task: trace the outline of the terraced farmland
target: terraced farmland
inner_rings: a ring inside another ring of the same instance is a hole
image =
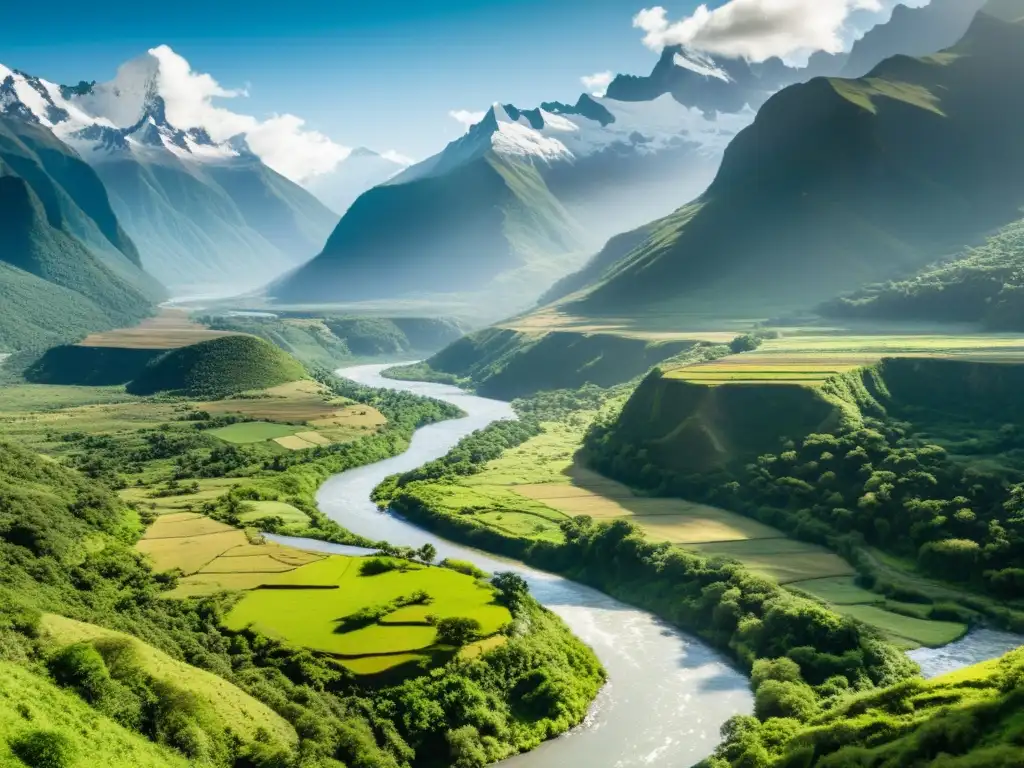
[[[299,450],[349,441],[376,430],[385,424],[386,418],[374,408],[337,397],[324,386],[312,380],[299,380],[258,392],[246,393],[238,397],[196,404],[195,409],[216,415],[237,415],[255,420],[230,426],[210,432],[215,436],[232,443],[251,443],[271,441],[288,450]]]
[[[991,334],[943,335],[939,334],[899,335],[811,335],[795,334],[765,341],[759,349],[708,363],[666,371],[667,377],[710,386],[725,384],[797,384],[807,386],[818,386],[831,376],[874,363],[884,357],[936,357],[978,361],[1005,362],[1024,360],[1024,338],[1015,335]]]
[[[156,519],[136,548],[149,556],[158,571],[178,569],[184,574],[170,598],[185,598],[227,591],[246,591],[224,622],[235,630],[250,626],[265,634],[291,644],[333,655],[356,674],[374,675],[406,666],[441,663],[457,653],[476,655],[505,641],[497,631],[512,620],[507,608],[496,603],[494,590],[471,577],[448,569],[390,560],[395,569],[374,575],[363,575],[361,567],[367,558],[322,555],[271,543],[251,543],[242,531],[194,513],[168,513]],[[463,617],[476,619],[481,626],[480,639],[462,650],[438,645],[434,618]],[[427,593],[425,602],[389,610],[378,618],[346,628],[344,620],[361,610],[390,603],[420,592]],[[283,511],[278,507],[266,507],[265,511]]]
[[[190,319],[189,311],[177,309],[164,309],[157,316],[143,320],[137,326],[92,334],[80,342],[77,346],[86,347],[103,347],[129,349],[148,349],[157,350],[174,349],[225,336],[239,335],[231,331],[214,331]]]

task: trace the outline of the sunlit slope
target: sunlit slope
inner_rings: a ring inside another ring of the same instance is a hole
[[[920,59],[896,56],[860,80],[819,79],[783,90],[765,104],[753,126],[742,132],[728,149],[718,177],[700,200],[661,221],[641,244],[601,274],[572,308],[590,313],[632,311],[658,302],[692,310],[703,306],[721,315],[772,312],[810,305],[902,269],[910,269],[980,239],[987,232],[1017,218],[1024,199],[1024,147],[1017,132],[1024,112],[1024,27],[981,12],[959,44],[944,53]]]
[[[561,275],[557,256],[580,251],[578,227],[550,191],[534,167],[487,154],[449,173],[379,186],[360,197],[339,224],[318,257],[269,289],[272,296],[283,302],[318,302],[389,298],[429,293],[455,293],[487,289],[492,281],[519,271],[532,289]]]

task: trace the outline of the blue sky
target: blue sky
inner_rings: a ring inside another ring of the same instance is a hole
[[[59,82],[112,79],[118,64],[159,44],[167,44],[189,61],[195,71],[211,73],[225,88],[247,88],[249,96],[220,103],[262,118],[274,113],[294,113],[341,144],[395,150],[418,159],[439,149],[464,130],[447,112],[457,109],[481,110],[495,100],[533,106],[543,100],[574,100],[583,89],[579,77],[602,70],[647,73],[657,56],[643,45],[631,22],[645,0],[396,0],[386,3],[349,0],[229,3],[218,0],[187,3],[108,0],[102,4],[77,2],[63,7],[17,2],[4,9],[0,35],[0,63]],[[675,18],[691,11],[696,1],[661,2]]]

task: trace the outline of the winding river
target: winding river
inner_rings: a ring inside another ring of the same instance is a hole
[[[475,396],[451,386],[385,379],[379,375],[386,365],[368,365],[339,370],[339,375],[368,386],[408,391],[454,403],[468,415],[464,418],[431,425],[416,432],[405,454],[334,476],[318,492],[318,506],[339,524],[370,539],[417,547],[430,541],[441,556],[470,560],[486,571],[513,570],[527,579],[533,595],[565,621],[574,633],[594,649],[609,674],[609,683],[598,696],[585,723],[567,735],[544,744],[538,749],[500,763],[506,768],[627,768],[631,766],[690,766],[709,755],[719,740],[719,727],[734,714],[752,712],[752,699],[747,680],[713,649],[646,613],[580,584],[444,540],[396,516],[379,512],[369,498],[374,486],[391,474],[410,470],[444,455],[459,439],[497,420],[515,418],[510,404]],[[981,629],[944,648],[915,650],[910,654],[928,678],[998,656],[1024,642],[1021,636]],[[312,541],[272,537],[305,548],[351,555],[354,548]]]
[[[400,456],[345,472],[328,480],[317,494],[320,508],[341,525],[368,538],[417,547],[429,541],[437,547],[439,556],[470,560],[487,571],[514,570],[528,580],[533,596],[567,622],[572,631],[594,649],[609,674],[609,683],[601,692],[584,724],[568,734],[500,764],[506,768],[565,766],[571,768],[625,768],[629,766],[690,766],[709,755],[719,740],[719,727],[731,716],[753,710],[748,681],[717,652],[652,616],[580,584],[449,542],[396,517],[379,512],[369,498],[373,488],[388,475],[413,469],[446,453],[458,440],[496,420],[515,417],[509,403],[477,397],[450,386],[383,379],[380,374],[383,364],[342,369],[339,375],[372,387],[399,389],[457,404],[469,416],[424,427],[414,435],[410,448]]]

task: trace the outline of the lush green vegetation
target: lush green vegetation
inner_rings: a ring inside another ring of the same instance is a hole
[[[425,364],[391,370],[386,374],[401,378],[408,378],[471,386],[481,395],[511,400],[546,390],[575,389],[590,384],[606,387],[625,382],[646,372],[651,366],[678,355],[694,354],[702,345],[689,341],[655,342],[609,334],[559,333],[524,333],[501,328],[489,328],[462,338],[427,360]]]
[[[20,119],[0,116],[0,299],[5,307],[0,323],[0,348],[5,352],[38,352],[50,345],[74,340],[90,332],[131,323],[150,314],[162,289],[140,269],[138,252],[112,212],[105,189],[93,170],[46,128]]]
[[[451,538],[515,557],[584,582],[652,610],[732,654],[741,663],[750,667],[758,658],[788,656],[802,664],[801,685],[821,685],[830,678],[843,677],[830,684],[861,689],[898,680],[911,674],[913,667],[863,624],[844,618],[821,605],[789,593],[770,580],[752,575],[737,563],[684,551],[667,543],[651,543],[639,528],[624,519],[602,524],[585,515],[561,520],[559,540],[551,541],[505,532],[457,509],[436,503],[438,495],[461,478],[477,475],[496,454],[523,442],[535,433],[528,422],[517,428],[511,423],[497,423],[463,440],[449,455],[418,470],[388,480],[374,492],[379,502]]]
[[[187,396],[216,398],[247,391],[264,389],[305,377],[306,372],[301,364],[281,350],[258,338],[246,336],[227,336],[167,352],[152,361],[127,387],[131,394],[147,395],[162,392],[171,392]]]
[[[983,614],[997,624],[1020,630],[1024,625],[1018,578],[1024,554],[1019,535],[1020,499],[1024,470],[1016,457],[1020,407],[1016,394],[1024,369],[1017,365],[935,359],[891,358],[869,367],[831,378],[815,391],[793,387],[834,410],[800,422],[793,407],[781,421],[763,414],[780,386],[715,386],[711,391],[740,390],[750,395],[733,431],[747,436],[760,434],[756,453],[737,451],[712,468],[671,461],[667,452],[654,449],[657,435],[644,429],[654,388],[664,388],[655,374],[642,384],[623,411],[597,424],[587,438],[588,459],[601,472],[659,495],[698,500],[731,509],[781,529],[798,538],[840,552],[858,568],[860,585],[875,590],[876,599],[844,600],[860,618],[878,617],[879,603],[891,613],[907,613],[901,601],[923,605],[909,615],[965,625],[978,622]],[[890,617],[886,628],[895,636],[924,641],[932,634]],[[675,410],[662,427],[695,421],[686,397],[667,407]],[[806,591],[829,601],[830,588],[807,581]],[[666,389],[663,404],[674,394]]]
[[[835,696],[839,691],[833,688],[823,708],[817,710],[808,698],[800,698],[793,681],[800,668],[774,661],[754,668],[755,679],[762,678],[757,705],[762,722],[753,717],[734,718],[723,730],[724,742],[713,757],[702,764],[702,768],[741,766],[745,768],[867,768],[871,766],[919,766],[931,768],[1010,768],[1020,763],[1021,698],[1024,693],[1024,651],[1015,651],[1003,658],[930,681],[911,679],[893,686],[848,697]]]
[[[371,405],[389,417],[385,430],[349,444],[283,455],[262,445],[228,446],[205,434],[218,420],[165,421],[160,427],[106,434],[73,434],[46,446],[58,462],[7,444],[0,447],[0,656],[28,680],[22,696],[32,701],[34,725],[18,725],[0,737],[0,748],[26,755],[47,750],[74,755],[112,750],[139,765],[181,765],[180,753],[193,765],[278,767],[347,765],[380,768],[452,765],[479,766],[531,747],[581,721],[604,676],[592,653],[570,635],[562,623],[500,577],[496,593],[455,570],[419,566],[356,579],[380,585],[431,576],[429,605],[415,599],[355,633],[367,648],[381,651],[376,632],[409,633],[405,623],[419,623],[451,646],[432,675],[413,677],[366,691],[338,660],[263,635],[231,618],[248,604],[223,595],[170,600],[180,579],[173,573],[157,574],[130,548],[153,512],[142,502],[127,510],[108,488],[122,487],[136,499],[140,482],[174,504],[202,493],[214,516],[245,515],[248,502],[277,495],[308,516],[309,532],[338,540],[361,541],[327,522],[311,503],[314,490],[329,474],[400,451],[418,425],[457,414],[455,408],[402,393],[380,392],[326,378],[341,396]],[[95,738],[71,730],[47,714],[67,698],[69,712],[88,714]],[[474,603],[455,598],[454,579],[485,598]],[[225,714],[234,705],[248,707],[247,731]],[[378,597],[406,601],[409,586],[403,582]],[[171,525],[197,526],[196,515],[170,515]],[[502,629],[504,643],[474,641]],[[200,680],[221,681],[228,688],[211,688]],[[319,615],[328,623],[340,610]],[[468,641],[467,654],[452,652]],[[0,721],[9,715],[0,701]],[[403,616],[422,609],[430,615]]]
[[[924,269],[907,279],[877,284],[823,305],[819,311],[830,317],[978,323],[993,331],[1019,331],[1024,329],[1024,221],[1016,221],[990,238],[982,246],[970,249],[950,261]]]

